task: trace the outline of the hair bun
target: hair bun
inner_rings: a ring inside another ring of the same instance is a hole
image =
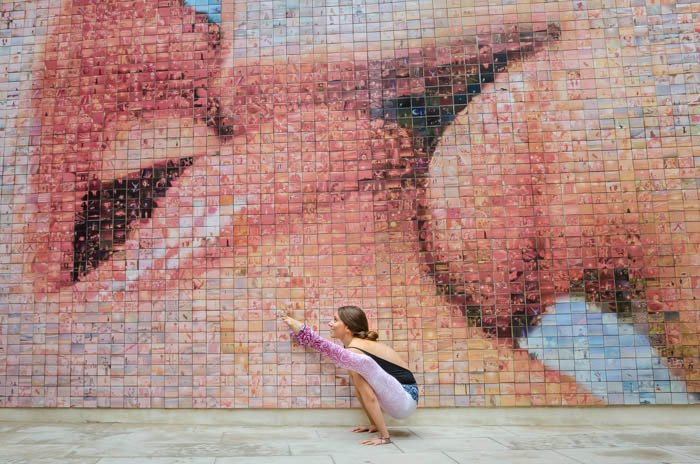
[[[367,339],[371,341],[376,341],[378,338],[378,333],[374,331],[361,331],[353,334],[356,337],[362,339]]]

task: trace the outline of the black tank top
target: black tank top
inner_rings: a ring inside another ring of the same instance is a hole
[[[352,347],[361,351],[376,361],[379,366],[403,385],[409,385],[416,384],[416,381],[411,371],[408,370],[391,362],[379,357],[360,348]]]

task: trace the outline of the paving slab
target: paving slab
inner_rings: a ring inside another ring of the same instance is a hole
[[[312,442],[298,442],[290,443],[291,454],[295,456],[305,456],[309,455],[314,456],[322,455],[341,456],[349,454],[357,455],[358,459],[371,458],[378,455],[401,454],[404,452],[394,443],[380,446],[364,446],[359,444],[360,440],[356,436],[352,436],[344,440],[322,440],[318,439]]]
[[[19,457],[5,456],[0,459],[1,464],[99,464],[99,458],[78,458],[74,459],[61,457],[41,456],[34,455],[30,457]]]
[[[31,446],[13,443],[7,444],[0,442],[0,461],[4,464],[11,462],[14,464],[21,462],[34,462],[33,460],[37,458],[46,459],[53,459],[57,462],[69,458],[69,455],[74,447],[70,443],[58,444],[35,444]]]
[[[165,456],[188,457],[217,457],[240,456],[269,456],[290,455],[289,446],[286,442],[278,443],[259,440],[235,441],[212,443],[182,442],[174,436],[171,443],[158,442],[154,443],[132,443],[121,441],[103,439],[75,446],[68,457],[91,457],[95,456],[108,457],[160,457]]]
[[[394,425],[389,427],[393,443],[375,447],[361,446],[359,442],[376,434],[350,432],[352,426],[230,425],[225,424],[93,423],[0,422],[0,464],[415,464],[538,464],[544,462],[563,464],[687,464],[700,462],[700,425],[671,425],[665,420],[660,426],[652,423],[608,426],[592,424],[514,426],[459,423],[450,426]]]
[[[660,448],[673,452],[677,454],[681,454],[695,459],[695,462],[700,462],[700,446],[665,446],[665,445]]]
[[[321,440],[336,440],[353,442],[357,442],[377,436],[377,433],[355,433],[351,431],[353,427],[320,427],[316,429],[318,436]],[[407,428],[387,427],[393,440],[408,438],[416,438],[417,436],[412,428]]]
[[[440,451],[440,452],[476,450],[492,451],[507,450],[508,447],[490,438],[476,437],[469,437],[465,438],[447,438],[420,440],[410,439],[398,439],[394,440],[396,445],[405,453],[411,453],[425,451]]]
[[[282,441],[286,442],[303,441],[313,441],[318,440],[321,429],[301,427],[277,426],[275,427],[228,427],[224,429],[220,429],[224,442],[237,441],[266,441],[276,443]]]
[[[280,456],[258,457],[232,457],[216,458],[215,464],[334,464],[333,458],[329,455],[327,456]],[[363,461],[355,461],[355,464],[362,462]]]
[[[511,449],[527,449],[538,450],[561,449],[594,448],[610,448],[636,446],[658,446],[673,445],[682,446],[700,444],[700,439],[697,435],[693,435],[689,432],[677,433],[670,433],[663,431],[658,431],[654,433],[618,433],[614,431],[602,431],[585,432],[581,431],[577,434],[558,434],[532,435],[512,437],[507,436],[497,437],[493,439]]]
[[[673,451],[655,447],[617,447],[613,448],[592,448],[570,449],[557,450],[557,452],[567,457],[577,460],[582,463],[609,464],[681,464],[690,463],[697,464],[697,458],[693,458]]]
[[[448,451],[445,454],[451,458],[457,464],[508,464],[512,463],[523,464],[540,464],[545,463],[568,464],[581,464],[580,461],[564,456],[553,451],[528,450],[487,451],[477,449],[473,450],[460,452]]]
[[[456,464],[455,460],[446,454],[441,452],[412,452],[410,453],[393,454],[361,455],[352,453],[340,455],[333,455],[334,464],[427,464]]]
[[[103,458],[98,461],[97,464],[215,464],[216,458],[212,457],[182,457],[169,456],[165,457],[147,457],[111,458]]]
[[[440,426],[413,426],[408,429],[421,439],[427,440],[438,439],[453,439],[481,437],[488,438],[514,435],[514,432],[510,430],[510,427],[494,426],[477,426],[457,424],[450,427]],[[520,431],[527,430],[523,427],[518,430]]]

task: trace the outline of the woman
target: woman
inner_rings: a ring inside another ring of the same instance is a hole
[[[369,331],[367,317],[358,306],[344,306],[339,308],[333,320],[329,324],[332,338],[341,340],[343,347],[322,338],[303,323],[290,317],[284,312],[280,314],[284,321],[292,330],[294,338],[302,345],[313,349],[327,356],[338,366],[349,370],[357,396],[372,425],[355,428],[353,432],[379,432],[379,437],[362,441],[363,445],[384,445],[392,442],[384,420],[382,409],[394,418],[406,418],[416,410],[418,399],[418,390],[414,376],[408,369],[406,364],[392,348],[377,342],[378,334],[373,331]]]

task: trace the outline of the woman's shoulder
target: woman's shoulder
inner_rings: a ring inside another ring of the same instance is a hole
[[[356,339],[347,347],[356,349],[378,356],[388,348],[391,349],[382,343],[365,339]]]
[[[367,340],[366,339],[354,338],[348,348],[353,348],[361,350],[369,351],[373,349],[378,343],[378,342]]]

